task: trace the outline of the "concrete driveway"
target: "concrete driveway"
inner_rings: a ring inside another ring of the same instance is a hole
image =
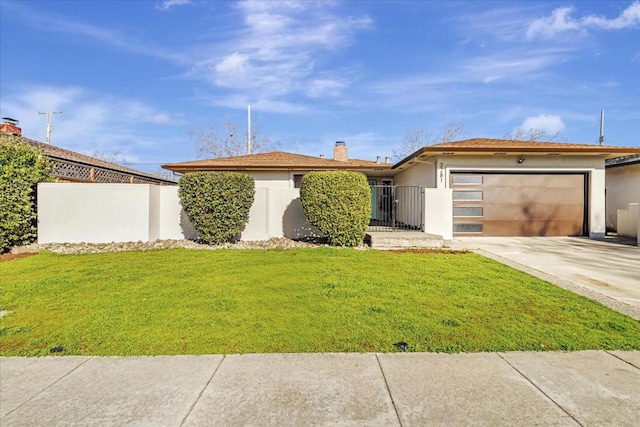
[[[454,246],[467,248],[581,294],[597,300],[606,305],[640,320],[640,248],[611,241],[572,237],[464,237],[455,239]]]

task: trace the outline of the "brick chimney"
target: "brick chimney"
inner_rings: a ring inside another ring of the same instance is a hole
[[[334,160],[338,161],[345,162],[348,160],[348,152],[345,141],[338,141],[335,143],[334,150]]]
[[[0,132],[12,135],[18,136],[22,136],[22,131],[20,127],[18,127],[18,121],[14,119],[5,116],[2,120],[2,124],[0,124]]]

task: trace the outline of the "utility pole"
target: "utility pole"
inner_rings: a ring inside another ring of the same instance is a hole
[[[61,114],[64,112],[62,111],[48,111],[46,112],[38,112],[38,114],[43,115],[47,115],[46,139],[46,143],[50,145],[50,138],[52,127],[52,115],[55,114]]]
[[[250,155],[252,154],[251,139],[252,139],[251,132],[251,108],[249,104],[247,112],[248,112],[248,120],[247,141],[247,154]]]

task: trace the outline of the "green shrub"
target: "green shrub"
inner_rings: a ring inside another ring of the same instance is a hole
[[[312,172],[305,175],[303,179],[300,191],[300,201],[304,212],[308,219],[332,245],[345,246],[357,246],[362,244],[369,221],[371,210],[371,192],[365,175],[358,172],[336,171],[328,171],[324,172]]]
[[[236,238],[249,219],[249,211],[254,201],[255,187],[253,179],[248,174],[228,172],[198,172],[186,174],[179,179],[179,195],[181,204],[202,241],[208,244],[218,244],[230,241]]]
[[[48,180],[49,170],[47,159],[40,152],[21,142],[18,137],[7,135],[0,135],[0,254],[5,252],[15,245],[22,245],[30,243],[37,237],[37,207],[36,200],[38,183]]]

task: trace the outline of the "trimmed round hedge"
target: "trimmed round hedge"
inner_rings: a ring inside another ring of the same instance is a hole
[[[254,200],[255,188],[254,180],[248,174],[229,172],[196,172],[183,175],[179,181],[179,195],[181,204],[193,226],[198,233],[201,241],[207,244],[218,244],[235,240],[249,219],[249,212]]]
[[[365,175],[359,172],[339,171],[308,172],[303,178],[300,190],[300,201],[304,212],[309,222],[317,228],[330,244],[338,246],[357,246],[362,244],[370,218],[371,208],[371,191]]]

